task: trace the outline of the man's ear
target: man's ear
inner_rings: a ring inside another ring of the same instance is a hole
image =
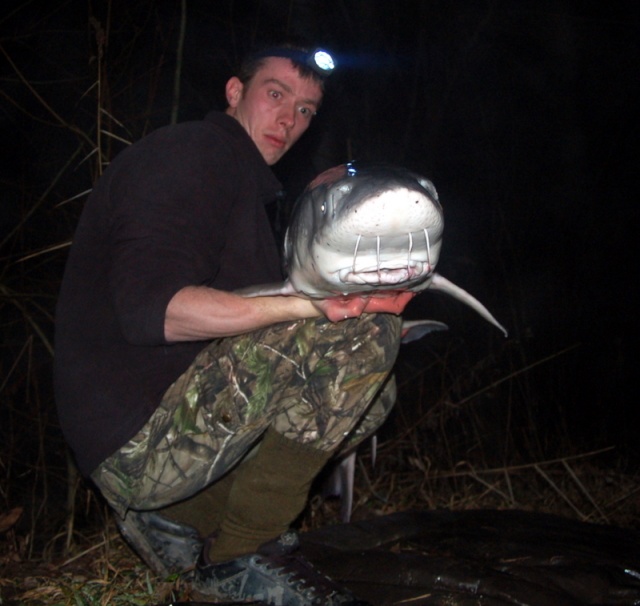
[[[230,108],[235,108],[242,97],[243,89],[243,84],[238,77],[234,76],[229,79],[226,85],[225,90],[227,102]]]

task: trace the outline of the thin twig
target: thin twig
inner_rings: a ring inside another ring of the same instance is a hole
[[[603,512],[584,485],[576,475],[571,467],[566,460],[563,460],[562,463],[564,467],[574,481],[578,486],[584,495],[591,503],[595,509],[600,515],[603,520],[607,523],[609,523],[609,520],[605,513]]]
[[[181,14],[180,27],[176,52],[176,65],[175,69],[171,117],[170,123],[175,124],[177,120],[180,102],[180,93],[181,75],[183,59],[183,51],[187,17],[186,0],[181,0]]]
[[[54,118],[60,125],[70,130],[79,136],[92,147],[93,143],[87,135],[81,129],[74,125],[69,123],[52,108],[40,95],[33,87],[28,80],[22,73],[1,44],[0,45],[0,51],[5,57],[18,77],[39,102]]]
[[[90,189],[85,190],[66,199],[56,204],[54,208],[58,208],[66,204],[91,193],[92,189],[93,188],[88,188]]]
[[[569,498],[553,481],[538,465],[534,465],[534,469],[541,475],[556,492],[569,506],[580,518],[580,519],[584,521],[589,517],[582,513],[579,509]]]
[[[99,543],[92,546],[70,558],[66,560],[62,563],[53,567],[56,570],[63,568],[71,563],[84,556],[106,545],[112,539],[117,535],[110,537],[108,536],[103,540]]]
[[[33,252],[29,254],[18,259],[16,262],[17,263],[23,262],[43,255],[52,252],[66,248],[71,246],[72,242],[70,240],[59,244],[52,245],[38,251]]]
[[[465,404],[471,400],[503,383],[512,379],[538,366],[548,362],[575,349],[582,344],[576,343],[559,351],[549,355],[519,369],[485,386],[456,403],[450,404],[455,407],[459,407]],[[432,410],[428,410],[403,432],[397,436],[397,439],[403,439],[413,431],[415,427],[423,424],[426,418],[432,414]]]
[[[60,179],[82,149],[82,146],[79,146],[57,174],[47,188],[33,206],[25,213],[14,227],[9,232],[0,243],[0,250],[15,235],[19,233],[21,228],[43,203],[47,198],[50,192],[57,186]]]
[[[474,471],[473,468],[469,475],[478,482],[487,488],[489,491],[497,494],[511,504],[511,500],[507,494],[497,488],[495,484],[491,484],[487,482],[475,473],[475,469]]]
[[[616,447],[613,446],[602,449],[581,454],[551,459],[533,463],[480,470],[472,470],[477,474],[502,474],[506,471],[511,472],[525,470],[533,468],[537,465],[550,465],[560,463],[566,460],[577,460],[587,458],[613,450]],[[467,471],[451,471],[447,472],[438,472],[431,474],[427,474],[428,479],[440,479],[458,477],[465,477],[471,474]]]
[[[12,292],[1,284],[0,285],[0,291],[13,305],[19,309],[27,323],[31,326],[35,333],[39,336],[41,341],[52,357],[54,356],[54,351],[53,346],[49,339],[45,334],[36,321],[28,311],[27,308],[20,303],[17,296]]]
[[[485,386],[452,405],[459,407],[483,393],[492,389],[503,383],[516,377],[540,365],[548,362],[575,349],[581,345],[579,342],[569,346],[564,349],[549,355],[511,373]]]

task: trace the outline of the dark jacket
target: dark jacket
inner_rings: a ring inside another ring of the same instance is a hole
[[[61,426],[82,472],[87,475],[103,460],[131,439],[154,412],[167,388],[183,373],[206,342],[168,344],[164,338],[164,317],[167,304],[176,292],[187,285],[204,285],[226,290],[281,280],[280,260],[263,203],[275,199],[280,185],[246,132],[235,119],[214,111],[203,120],[159,129],[118,155],[100,180],[86,203],[71,248],[58,303],[56,319],[55,392]]]

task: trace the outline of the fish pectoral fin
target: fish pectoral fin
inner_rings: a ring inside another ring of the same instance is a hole
[[[235,290],[234,293],[247,298],[251,298],[263,296],[290,296],[292,295],[301,296],[294,288],[288,280],[281,283],[271,283],[247,287]]]
[[[356,452],[355,450],[337,463],[332,470],[330,475],[325,482],[322,489],[322,494],[323,498],[334,497],[340,498],[340,518],[343,523],[350,522],[353,503]]]
[[[377,442],[378,444],[377,434],[374,433],[371,437],[370,441],[371,453],[371,464],[372,468],[376,466],[375,465],[377,457]]]
[[[419,339],[432,332],[448,330],[448,326],[444,323],[432,320],[419,320],[415,321],[404,321],[402,324],[402,332],[401,343],[405,344]]]
[[[495,318],[484,305],[469,293],[442,276],[438,274],[434,273],[431,280],[429,287],[431,289],[443,292],[464,303],[473,309],[486,320],[503,332],[504,336],[508,337],[508,332]]]

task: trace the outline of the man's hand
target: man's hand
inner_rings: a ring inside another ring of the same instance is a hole
[[[401,314],[408,303],[417,293],[406,291],[389,291],[372,294],[362,295],[352,295],[345,297],[338,297],[314,301],[314,305],[332,322],[337,322],[345,319],[358,317],[364,313],[392,313],[397,315]]]
[[[200,286],[189,286],[178,291],[168,304],[165,316],[165,337],[167,342],[196,341],[242,334],[276,323],[318,317],[323,314],[332,322],[358,317],[364,313],[387,313],[400,314],[415,293],[404,291],[391,291],[352,295],[321,300],[311,300],[305,297],[275,295],[271,296],[250,298],[227,292]]]

